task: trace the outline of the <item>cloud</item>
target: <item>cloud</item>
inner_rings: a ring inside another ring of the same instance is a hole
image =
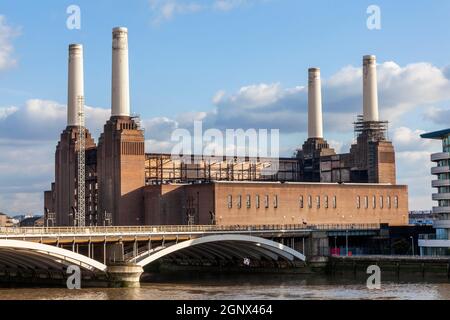
[[[441,143],[436,140],[423,139],[419,136],[425,132],[424,130],[416,129],[411,129],[407,127],[402,126],[394,129],[392,139],[397,151],[404,152],[409,152],[413,151],[424,152],[428,153],[431,152],[436,152],[436,150],[439,150]]]
[[[43,201],[43,191],[50,188],[50,184],[54,179],[54,154],[57,141],[61,132],[66,126],[67,113],[66,106],[55,101],[38,99],[30,99],[20,107],[13,106],[0,108],[0,211],[13,214],[26,213],[42,213]],[[92,134],[97,137],[110,114],[109,110],[100,108],[86,107],[86,121],[88,128],[93,128]]]
[[[430,172],[431,168],[433,164],[430,160],[430,153],[437,152],[441,149],[441,141],[424,139],[419,136],[426,131],[418,129],[413,129],[402,126],[394,129],[392,138],[396,151],[396,156],[398,183],[408,185],[409,191],[410,208],[428,210],[432,207],[431,194],[434,192],[430,182],[434,179]]]
[[[215,0],[213,4],[213,8],[220,11],[230,11],[237,8],[250,5],[255,4],[259,2],[267,2],[267,0]]]
[[[31,99],[26,101],[24,106],[20,107],[11,106],[13,107],[0,108],[0,138],[34,140],[54,140],[66,126],[67,112],[67,106],[54,101],[38,99]],[[91,132],[94,136],[98,136],[104,124],[110,115],[110,109],[97,108],[86,106],[86,123],[88,128],[93,128],[93,132]]]
[[[16,215],[29,214],[43,214],[43,192],[19,192],[17,193],[12,193],[0,194],[0,211],[12,216]],[[3,208],[2,204],[9,204]],[[36,209],[42,207],[41,211]]]
[[[450,112],[450,108],[443,108],[433,107],[434,106],[427,108],[424,113],[424,119],[432,122],[436,124],[446,126],[444,127],[449,127]]]
[[[13,67],[17,64],[17,60],[13,57],[14,47],[11,41],[20,34],[20,30],[11,26],[7,24],[5,15],[0,15],[0,71]]]
[[[228,96],[222,89],[214,96],[213,101],[216,107],[216,124],[220,127],[253,127],[260,128],[265,127],[280,128],[284,133],[299,132],[305,132],[307,128],[307,88],[300,86],[285,88],[279,83],[246,85]],[[441,69],[428,63],[414,63],[402,67],[393,62],[386,62],[378,65],[379,85],[379,96],[380,112],[382,117],[392,122],[398,121],[405,114],[416,109],[431,105],[435,103],[450,100],[450,82],[445,73],[445,68]],[[349,132],[352,128],[352,123],[356,115],[362,113],[362,67],[346,66],[323,82],[324,128],[326,133],[335,132]],[[444,119],[439,115],[434,115],[435,118]]]
[[[152,18],[152,22],[154,25],[158,25],[164,22],[172,20],[176,16],[197,13],[203,11],[216,11],[227,12],[243,6],[247,6],[267,1],[269,0],[205,0],[201,1],[195,0],[149,0],[150,8],[153,14]]]
[[[13,107],[0,107],[0,120],[6,119],[8,116],[18,111],[18,109],[19,108],[11,106]]]
[[[43,191],[49,188],[49,184],[54,174],[54,154],[56,141],[43,142],[30,141],[11,139],[6,139],[0,138],[0,212],[5,212],[10,214],[33,213],[42,213],[43,201]]]
[[[154,14],[152,21],[155,24],[160,24],[161,22],[168,21],[174,18],[174,16],[179,15],[188,14],[198,12],[204,10],[204,5],[196,2],[185,2],[177,0],[149,0],[150,7]]]

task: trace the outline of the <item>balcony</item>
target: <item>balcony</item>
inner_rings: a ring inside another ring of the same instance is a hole
[[[444,180],[436,180],[432,181],[432,187],[441,187],[450,186],[450,180],[448,179]]]
[[[450,207],[433,207],[433,214],[448,214],[446,213],[450,214]]]
[[[435,175],[445,173],[449,173],[450,171],[450,167],[448,166],[443,166],[439,167],[435,167],[431,168],[431,174]]]
[[[435,220],[433,224],[433,227],[436,229],[450,229],[450,220]]]
[[[431,161],[435,162],[437,161],[450,159],[450,153],[448,152],[442,152],[440,153],[436,153],[431,155]]]
[[[436,201],[441,200],[450,200],[450,193],[436,193],[432,195],[432,200]]]
[[[450,248],[450,240],[423,240],[419,239],[418,241],[419,247],[423,247],[442,248]]]

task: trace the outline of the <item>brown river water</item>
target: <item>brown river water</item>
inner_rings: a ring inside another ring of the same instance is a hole
[[[182,299],[187,300],[222,299],[227,300],[242,299],[246,300],[267,299],[300,299],[304,300],[315,299],[351,300],[374,299],[391,300],[395,299],[408,300],[450,300],[450,281],[442,280],[436,282],[418,280],[413,278],[406,280],[382,280],[381,289],[375,290],[369,290],[366,286],[366,278],[346,278],[322,276],[301,275],[241,274],[191,274],[183,275],[165,274],[150,274],[140,288],[83,288],[79,290],[70,290],[62,288],[10,288],[0,287],[0,300],[36,300],[40,299],[51,300],[174,300]]]

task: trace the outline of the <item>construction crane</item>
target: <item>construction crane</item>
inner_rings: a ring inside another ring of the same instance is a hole
[[[78,136],[77,142],[78,156],[78,178],[77,193],[78,197],[76,214],[75,219],[77,226],[84,227],[86,222],[85,215],[86,208],[85,201],[85,143],[86,145],[85,136],[85,125],[84,102],[84,96],[78,96]]]

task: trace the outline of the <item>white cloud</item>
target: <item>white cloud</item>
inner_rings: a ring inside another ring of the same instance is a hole
[[[20,192],[16,193],[4,193],[0,194],[0,212],[6,213],[10,215],[31,214],[43,214],[43,192],[32,192],[28,193],[24,192]],[[36,209],[42,207],[41,211]]]
[[[436,140],[423,139],[419,136],[425,132],[424,130],[416,129],[412,129],[402,126],[393,130],[393,136],[391,137],[397,151],[402,151],[409,152],[407,151],[430,152],[436,152],[440,147],[440,142]]]
[[[0,15],[0,70],[2,70],[15,66],[18,61],[13,57],[14,47],[11,41],[20,34],[19,29],[11,26],[7,24],[5,15]]]
[[[150,7],[154,14],[152,20],[153,24],[160,24],[161,22],[168,21],[172,19],[177,15],[189,14],[201,11],[205,9],[205,5],[195,2],[189,2],[177,0],[149,0]]]
[[[285,132],[305,132],[307,124],[307,88],[300,86],[288,88],[284,87],[279,83],[266,84],[266,83],[243,86],[235,93],[227,95],[224,91],[220,91],[213,97],[213,102],[216,106],[217,125],[221,127],[270,127],[279,128]],[[426,107],[438,102],[450,100],[450,81],[445,75],[445,68],[441,69],[428,63],[414,63],[402,67],[393,62],[386,62],[378,65],[380,115],[394,124],[406,114],[416,109]],[[325,133],[336,132],[349,132],[352,128],[352,123],[356,115],[362,113],[362,71],[360,67],[346,66],[327,79],[323,79],[323,94]],[[434,115],[435,118],[444,119],[438,115]]]
[[[26,101],[24,107],[16,107],[0,108],[0,138],[42,140],[54,140],[65,127],[67,119],[67,106],[54,101],[38,99],[31,99]],[[94,136],[98,136],[110,114],[110,109],[97,108],[86,106],[86,123],[88,128],[93,128],[93,132],[91,132]]]
[[[0,107],[0,120],[6,119],[8,116],[18,111],[18,108],[16,107],[13,106],[9,107]]]
[[[396,153],[397,171],[397,183],[408,185],[409,201],[410,209],[417,210],[430,210],[433,205],[433,202],[431,198],[432,193],[436,191],[431,186],[431,181],[434,179],[430,172],[431,168],[433,165],[430,159],[430,152],[426,151],[401,151]]]
[[[266,2],[269,0],[204,0],[200,1],[196,0],[149,0],[149,4],[153,14],[152,19],[153,24],[158,25],[163,22],[172,20],[175,16],[195,13],[203,11],[220,11],[225,12],[233,10],[243,6],[247,6],[261,2]]]
[[[450,109],[448,108],[440,108],[432,106],[433,107],[429,107],[425,110],[424,115],[425,120],[431,121],[432,122],[436,124],[444,126],[446,128],[450,127]]]
[[[66,127],[66,106],[50,100],[32,99],[25,102],[24,106],[0,108],[0,211],[14,214],[23,213],[42,213],[43,203],[43,191],[50,189],[50,184],[54,179],[54,154],[57,141],[61,132]],[[97,137],[110,114],[109,110],[98,108],[86,107],[87,126],[94,129],[93,134]]]
[[[256,3],[266,1],[268,0],[215,0],[213,4],[213,8],[220,11],[230,11],[237,8],[247,5],[255,4]]]

